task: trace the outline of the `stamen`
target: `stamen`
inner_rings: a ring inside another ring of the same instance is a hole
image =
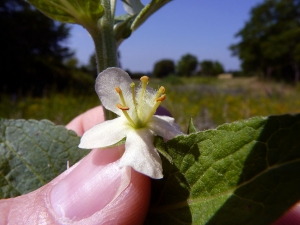
[[[118,103],[116,106],[120,109],[123,110],[129,110],[129,107],[125,106],[122,105]]]
[[[134,104],[134,108],[137,115],[138,114],[137,111],[136,95],[135,92],[135,84],[133,81],[130,85],[132,93],[132,99]]]
[[[166,94],[163,95],[156,99],[157,102],[161,102],[165,100],[166,98]]]
[[[132,82],[130,85],[132,93],[132,97],[134,105],[136,106],[136,102],[135,89],[135,83]]]
[[[124,115],[129,122],[133,127],[137,127],[136,126],[134,122],[130,117],[127,112],[128,109],[129,111],[129,107],[125,106],[122,105],[118,103],[116,106],[120,109],[121,109]]]
[[[144,83],[144,82],[148,83],[150,79],[148,76],[142,76],[140,79],[140,81]]]
[[[148,78],[150,77],[144,76],[140,78],[140,80],[142,83],[142,90],[141,95],[139,99],[139,103],[141,106],[141,103],[144,97],[147,85],[150,79]]]
[[[156,99],[156,102],[149,114],[147,118],[144,123],[144,125],[147,124],[152,117],[155,113],[157,109],[163,100],[165,100],[166,96],[165,94],[160,97]]]
[[[119,94],[121,101],[123,105],[127,105],[126,104],[122,91],[118,85],[117,87],[115,87],[116,92]]]
[[[165,89],[162,85],[157,92],[155,98],[156,99],[160,97],[160,95],[164,93],[165,91]]]

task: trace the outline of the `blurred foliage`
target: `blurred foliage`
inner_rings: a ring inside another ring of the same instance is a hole
[[[0,36],[0,43],[1,47],[0,56],[1,81],[0,86],[0,92],[11,93],[30,93],[36,95],[41,95],[46,91],[52,89],[61,90],[67,87],[74,86],[78,88],[85,87],[91,83],[85,84],[84,82],[89,79],[87,74],[82,75],[83,71],[74,72],[76,61],[69,61],[66,66],[64,62],[71,57],[73,53],[63,44],[68,39],[70,28],[64,24],[61,24],[46,17],[41,13],[36,10],[26,2],[21,0],[2,0],[0,3],[0,24],[2,32]]]
[[[155,63],[153,71],[153,76],[159,78],[167,77],[168,75],[176,73],[175,72],[175,65],[173,60],[165,59],[163,60],[161,60]]]
[[[189,76],[195,71],[197,67],[198,61],[196,56],[189,54],[185,54],[187,55],[183,55],[180,60],[179,60],[176,68],[177,72],[180,76]]]
[[[300,0],[265,0],[264,2],[254,7],[251,11],[251,16],[250,20],[246,22],[245,26],[235,35],[241,39],[240,43],[230,46],[233,54],[241,59],[243,70],[248,73],[259,73],[265,78],[270,78],[283,79],[289,81],[299,82],[300,78],[299,72],[300,60]]]
[[[199,63],[201,68],[200,70],[200,74],[206,76],[215,76],[219,74],[224,73],[224,69],[223,65],[219,62],[218,61],[204,60]]]
[[[197,129],[202,130],[215,127],[221,124],[255,116],[265,116],[277,114],[294,113],[300,113],[300,86],[295,87],[283,83],[267,82],[261,80],[255,77],[245,78],[236,78],[225,80],[221,80],[215,77],[194,77],[184,78],[176,76],[172,76],[162,79],[153,78],[149,84],[156,89],[161,85],[165,86],[167,97],[163,104],[172,114],[180,125],[183,131],[186,131],[189,120],[192,116]],[[81,113],[100,104],[98,97],[91,86],[90,90],[85,90],[90,94],[79,93],[77,91],[69,91],[64,93],[50,92],[43,97],[21,97],[14,95],[2,95],[0,98],[0,117],[6,118],[43,119],[48,119],[58,124],[66,124],[72,119]]]

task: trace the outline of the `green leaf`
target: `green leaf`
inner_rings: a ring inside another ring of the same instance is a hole
[[[156,147],[159,153],[165,157],[172,165],[173,163],[172,157],[167,153],[167,151],[165,149],[164,141],[162,137],[158,136],[155,136],[154,140],[154,144]]]
[[[152,0],[150,3],[145,6],[137,16],[133,22],[131,26],[131,30],[133,31],[135,30],[142,24],[153,14],[166,4],[172,0]]]
[[[45,184],[67,169],[67,161],[72,165],[84,156],[87,152],[77,147],[79,143],[80,139],[73,131],[68,130],[62,126],[57,126],[46,120],[39,121],[33,120],[12,120],[0,119],[0,198],[6,198],[13,197],[30,192]]]
[[[163,157],[164,178],[160,180],[153,180],[152,196],[150,209],[145,224],[248,224],[271,224],[283,214],[300,199],[300,114],[294,116],[288,115],[265,117],[256,117],[251,119],[223,125],[214,130],[209,130],[184,136],[179,136],[155,147],[162,148],[173,158],[173,165]]]
[[[71,23],[81,24],[85,27],[91,26],[91,24],[95,25],[100,18],[101,18],[104,13],[104,9],[99,0],[26,0],[31,4],[43,13],[52,19],[62,22]]]

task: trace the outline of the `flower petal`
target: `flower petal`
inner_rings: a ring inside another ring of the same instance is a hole
[[[148,126],[155,134],[167,139],[171,139],[176,136],[179,135],[183,134],[180,130],[179,126],[175,123],[174,118],[166,116],[162,116],[154,115],[150,121],[149,120]]]
[[[79,146],[79,148],[90,149],[97,148],[101,148],[110,146],[118,142],[124,138],[129,130],[132,129],[126,122],[123,117],[118,117],[118,118],[111,120],[106,121],[93,127],[89,130],[84,133],[81,139]]]
[[[118,115],[122,115],[122,111],[118,108],[116,106],[117,103],[121,103],[120,100],[119,94],[118,94],[115,89],[118,85],[126,96],[129,91],[131,93],[130,85],[132,81],[130,77],[126,72],[119,68],[112,67],[105,70],[99,74],[96,80],[95,89],[100,99],[103,106],[107,109],[117,114]]]
[[[126,2],[123,1],[123,5],[124,9],[128,14],[133,15],[134,15],[138,13],[144,8],[144,5],[139,1],[141,0],[126,0]]]
[[[125,151],[120,161],[120,166],[130,166],[137,171],[155,179],[159,179],[163,177],[162,172],[162,163],[159,155],[153,144],[153,134],[147,129],[141,129],[137,130],[130,131],[127,135],[125,146]]]

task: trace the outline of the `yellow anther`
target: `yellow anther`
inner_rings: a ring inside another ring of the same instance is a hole
[[[116,104],[117,107],[122,110],[122,111],[124,115],[132,126],[135,127],[136,127],[135,123],[134,122],[130,117],[127,111],[128,109],[129,111],[129,107],[125,106],[122,105],[118,103],[119,104]]]
[[[129,110],[129,107],[125,106],[122,105],[118,103],[119,104],[116,104],[117,107],[122,110]]]
[[[162,86],[161,86],[158,91],[161,95],[162,94],[165,92],[165,88]]]
[[[122,94],[122,89],[121,91],[120,87],[116,86],[118,87],[115,87],[116,92],[120,94],[121,92]]]
[[[149,80],[150,80],[148,76],[144,76],[140,78],[140,82],[141,80],[144,84],[144,82],[149,82]]]
[[[123,95],[122,91],[118,85],[117,87],[115,87],[116,92],[119,94],[121,101],[122,104],[125,105],[126,105],[126,102]]]
[[[165,100],[166,96],[166,94],[163,95],[156,99],[157,102],[161,102]]]
[[[157,92],[155,98],[156,99],[160,97],[162,93],[163,94],[165,91],[165,89],[162,85]]]

